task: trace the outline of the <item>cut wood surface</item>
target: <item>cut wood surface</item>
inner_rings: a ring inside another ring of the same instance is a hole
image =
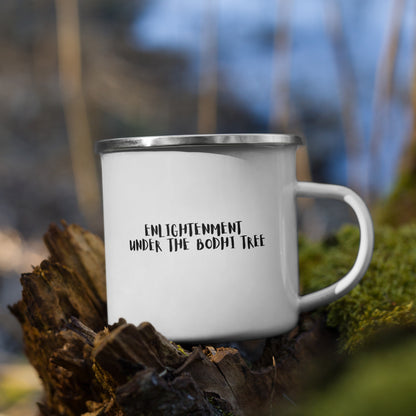
[[[107,326],[106,315],[104,251],[102,239],[75,225],[68,225],[63,222],[61,226],[51,225],[44,239],[51,256],[30,272],[22,275],[22,299],[9,308],[22,325],[26,355],[39,375],[44,388],[44,397],[39,406],[39,414],[72,416],[89,415],[245,415],[279,414],[281,409],[292,404],[300,390],[311,363],[318,352],[322,355],[322,346],[334,341],[319,317],[311,315],[302,316],[299,325],[288,334],[265,340],[243,343],[229,343],[221,345],[177,345],[164,337],[148,322],[136,326],[121,319],[116,325]]]

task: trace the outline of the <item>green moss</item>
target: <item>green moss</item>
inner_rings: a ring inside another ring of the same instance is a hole
[[[185,351],[185,349],[179,344],[177,344],[172,341],[171,340],[171,344],[175,346],[178,351],[182,354],[186,356],[189,356],[189,353]]]
[[[339,346],[341,351],[353,352],[360,348],[369,338],[380,330],[391,326],[416,326],[416,308],[413,302],[416,298],[416,224],[395,229],[387,226],[377,228],[375,232],[375,248],[371,264],[363,280],[349,294],[325,307],[328,325],[339,330]],[[318,243],[312,243],[301,238],[299,254],[302,292],[308,293],[333,283],[347,273],[354,263],[359,243],[359,233],[356,227],[346,226],[335,237]]]
[[[234,416],[232,412],[228,411],[224,411],[221,407],[217,400],[214,396],[211,396],[207,398],[209,403],[211,404],[214,409],[214,412],[220,416]]]

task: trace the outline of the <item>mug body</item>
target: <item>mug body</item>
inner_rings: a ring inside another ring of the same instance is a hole
[[[261,338],[284,332],[295,326],[298,318],[298,268],[295,193],[295,154],[299,139],[294,136],[266,135],[215,136],[178,136],[159,138],[117,139],[99,142],[98,150],[101,154],[102,170],[108,316],[110,325],[122,318],[136,324],[149,320],[167,338],[180,342],[237,340]]]

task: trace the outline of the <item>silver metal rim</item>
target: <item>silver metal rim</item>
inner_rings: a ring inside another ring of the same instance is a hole
[[[301,137],[295,135],[277,134],[214,134],[212,135],[182,135],[160,136],[137,137],[108,139],[97,141],[95,149],[97,153],[105,153],[129,151],[147,150],[169,148],[187,148],[203,146],[216,146],[253,145],[270,146],[293,145],[302,145],[303,141]]]

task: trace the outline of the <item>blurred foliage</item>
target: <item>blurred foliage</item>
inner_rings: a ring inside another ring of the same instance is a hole
[[[0,4],[0,58],[3,64],[0,68],[0,183],[0,226],[17,229],[25,238],[42,235],[50,222],[58,222],[63,219],[86,226],[85,220],[77,205],[59,76],[56,11],[54,0],[35,0],[27,3],[22,0],[2,0]],[[177,52],[145,49],[132,30],[150,3],[148,0],[93,0],[86,2],[78,2],[82,59],[82,84],[91,136],[95,139],[146,135],[195,133],[197,112],[197,79],[194,88],[188,87],[193,76],[187,57]],[[222,131],[259,131],[262,127],[224,87],[218,113],[218,129]],[[97,218],[101,212],[97,206]],[[91,231],[102,233],[101,229]]]
[[[384,226],[376,228],[374,253],[369,269],[360,283],[347,295],[325,307],[328,326],[336,328],[339,332],[339,350],[351,353],[359,350],[377,333],[391,327],[413,327],[416,322],[416,309],[414,303],[416,296],[416,225],[406,225],[399,228]],[[346,274],[352,266],[356,256],[359,244],[359,231],[355,227],[345,226],[336,235],[321,242],[310,242],[301,237],[299,254],[301,277],[301,284],[304,294],[332,284]]]
[[[34,369],[29,363],[23,362],[12,364],[2,364],[0,367],[0,412],[4,412],[8,415],[33,415],[36,408],[36,403],[41,397],[43,393],[40,381]]]
[[[324,415],[345,416],[349,415],[362,416],[374,415],[383,416],[398,414],[402,416],[409,416],[414,415],[416,407],[416,396],[413,389],[416,384],[416,339],[415,335],[399,336],[389,334],[394,337],[389,342],[385,339],[381,342],[352,357],[343,364],[343,368],[336,378],[331,378],[324,387],[320,384],[313,389],[306,398],[283,413],[287,416],[320,416]]]
[[[379,202],[375,210],[375,218],[379,223],[386,224],[393,226],[398,226],[412,221],[416,221],[416,167],[410,171],[403,173],[399,178],[391,194],[383,201]],[[416,158],[416,153],[414,157]]]

